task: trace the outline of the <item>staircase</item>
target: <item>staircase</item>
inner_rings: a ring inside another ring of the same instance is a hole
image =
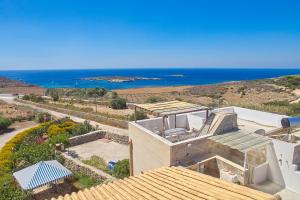
[[[197,136],[202,136],[208,134],[208,132],[212,123],[213,122],[216,115],[215,113],[211,113],[206,120],[204,124],[201,128],[200,131],[199,131]]]

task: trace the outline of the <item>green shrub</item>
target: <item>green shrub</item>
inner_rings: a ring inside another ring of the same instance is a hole
[[[73,128],[70,134],[72,135],[70,136],[75,136],[85,134],[95,130],[93,126],[86,120],[85,119],[84,123],[76,124]]]
[[[48,129],[47,132],[50,137],[60,134],[65,134],[66,132],[64,129],[55,124],[51,125]]]
[[[51,115],[49,113],[41,112],[43,113],[38,113],[36,116],[36,121],[40,123],[42,123],[47,122],[51,120]]]
[[[111,98],[114,99],[118,98],[118,96],[117,92],[113,91],[111,94]]]
[[[23,96],[22,99],[25,100],[30,100],[29,94],[28,96],[27,94]]]
[[[93,186],[95,186],[101,183],[102,182],[89,176],[87,176],[81,173],[76,173],[75,172],[74,177],[77,179],[79,184],[80,184],[80,188],[89,188]]]
[[[63,134],[61,134],[50,137],[48,143],[49,141],[49,144],[53,145],[62,143],[63,145],[64,143],[65,147],[69,147],[70,145],[69,135],[65,133]]]
[[[51,147],[49,143],[47,141],[46,143],[40,144],[36,144],[32,143],[29,145],[22,145],[19,150],[15,152],[13,156],[14,168],[15,170],[19,170],[24,168],[41,161],[48,160],[52,160],[56,158],[55,153],[55,149]]]
[[[108,173],[109,173],[109,169],[108,169],[106,161],[102,158],[98,156],[93,155],[89,160],[83,160],[82,162],[86,164],[91,166],[96,167],[96,168]]]
[[[152,97],[147,98],[145,102],[146,103],[154,103],[166,101],[166,99],[162,97],[154,96],[150,96]]]
[[[0,132],[7,129],[12,123],[12,121],[10,119],[0,116]]]
[[[122,98],[115,98],[117,99],[112,99],[110,102],[110,107],[113,109],[126,109],[127,107],[126,100]]]
[[[263,104],[266,105],[281,106],[289,106],[290,105],[288,101],[286,100],[284,101],[273,101],[265,103]]]
[[[142,111],[136,111],[136,112],[131,115],[130,115],[129,119],[130,121],[139,120],[148,119],[148,117],[146,113]]]
[[[40,96],[33,94],[29,94],[31,95],[25,95],[21,98],[24,100],[32,101],[33,102],[40,103],[44,102],[44,99]]]
[[[58,101],[59,99],[60,98],[58,93],[56,92],[55,92],[51,94],[51,97],[53,101]]]
[[[129,160],[127,159],[123,159],[125,160],[119,161],[117,162],[113,170],[112,175],[117,178],[123,179],[123,178],[131,176],[130,175],[130,171]]]
[[[0,179],[0,200],[22,200],[26,199],[29,195],[20,189],[19,187],[15,188],[13,178],[11,174],[1,174]]]

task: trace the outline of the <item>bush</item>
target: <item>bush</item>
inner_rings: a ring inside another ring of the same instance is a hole
[[[7,174],[3,175],[1,173],[0,180],[0,200],[22,200],[27,199],[28,195],[19,188],[20,187],[15,188],[14,185],[13,178],[12,176]]]
[[[30,134],[39,134],[39,131],[44,129],[44,128],[49,124],[45,123],[35,127],[31,128],[19,133],[19,134],[16,135],[4,145],[0,151],[0,171],[8,172],[12,169],[13,165],[13,154],[14,150],[19,149],[19,147],[22,141]]]
[[[55,124],[51,125],[48,129],[47,132],[50,137],[61,134],[65,134],[66,132],[64,129]]]
[[[21,98],[24,100],[30,100],[30,99],[29,95],[25,95]]]
[[[7,129],[12,123],[12,121],[10,119],[0,116],[0,132]]]
[[[109,173],[109,169],[108,169],[106,161],[102,158],[98,156],[93,155],[89,160],[83,160],[82,162],[88,165],[95,167],[100,170],[105,171],[103,172]]]
[[[42,123],[47,122],[51,120],[51,115],[48,113],[38,113],[36,116],[36,121],[40,123]]]
[[[122,98],[115,98],[117,99],[112,99],[110,102],[110,107],[114,109],[126,109],[127,107],[126,100]]]
[[[30,144],[21,145],[20,149],[14,153],[13,158],[14,168],[15,170],[19,170],[24,168],[41,161],[46,160],[52,160],[56,158],[55,153],[55,149],[51,147],[49,143],[47,141],[46,143],[40,144],[28,143]]]
[[[98,185],[102,182],[89,176],[87,176],[81,173],[75,173],[74,175],[80,185],[80,189],[87,188],[89,188],[93,186]]]
[[[44,99],[40,96],[38,96],[34,94],[29,94],[31,95],[25,95],[21,98],[24,100],[31,101],[33,102],[40,103],[44,102]]]
[[[112,175],[117,178],[123,179],[123,178],[131,176],[130,175],[130,171],[129,160],[127,159],[123,159],[125,160],[119,161],[117,162],[113,170]]]
[[[117,92],[113,91],[111,94],[111,98],[114,99],[118,98],[118,96]]]
[[[263,104],[265,105],[280,106],[289,106],[290,105],[288,101],[286,100],[284,101],[273,101],[265,103]]]
[[[64,143],[65,147],[69,147],[70,145],[69,135],[65,133],[63,134],[61,134],[50,137],[48,142],[53,145],[62,143],[63,145]]]
[[[55,92],[51,94],[51,97],[53,101],[58,101],[59,99],[59,94],[56,92]]]
[[[70,134],[72,135],[70,136],[75,136],[85,134],[87,133],[95,130],[91,124],[90,126],[90,123],[86,120],[85,119],[84,123],[78,124],[75,125]]]
[[[136,112],[131,115],[130,114],[129,120],[132,121],[137,120],[148,119],[148,117],[146,113],[142,111],[136,111]]]
[[[166,99],[162,97],[154,96],[152,96],[148,98],[145,102],[146,103],[154,103],[166,101]]]

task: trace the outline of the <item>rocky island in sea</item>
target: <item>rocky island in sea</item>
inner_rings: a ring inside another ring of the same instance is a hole
[[[99,76],[95,77],[91,77],[81,78],[81,80],[87,80],[98,81],[102,81],[115,82],[119,83],[126,82],[130,82],[140,80],[160,80],[160,78],[156,78],[140,77],[135,77],[119,76]]]

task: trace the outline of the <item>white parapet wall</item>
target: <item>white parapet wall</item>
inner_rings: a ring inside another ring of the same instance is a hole
[[[300,144],[294,143],[290,143],[274,139],[272,138],[273,148],[268,149],[268,152],[267,152],[269,164],[268,179],[289,189],[297,193],[300,193],[300,172],[298,168],[299,163],[300,151]]]
[[[232,107],[235,113],[237,113],[239,119],[242,119],[255,122],[259,124],[276,127],[281,127],[281,119],[288,116],[282,115],[266,112],[249,109],[238,107]]]

